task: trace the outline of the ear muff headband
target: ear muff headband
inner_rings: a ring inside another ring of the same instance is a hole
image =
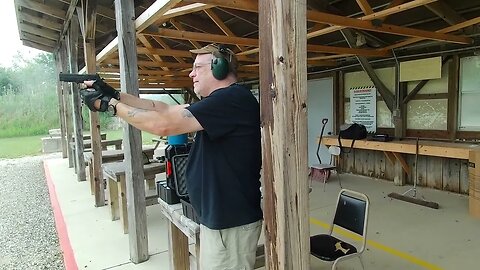
[[[228,54],[227,49],[225,46],[220,45],[218,48],[219,56],[213,54],[213,58],[211,62],[211,68],[213,76],[218,80],[222,80],[226,78],[230,70],[229,67],[229,62],[224,56]]]

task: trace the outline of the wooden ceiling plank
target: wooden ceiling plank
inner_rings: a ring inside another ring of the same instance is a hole
[[[201,3],[193,3],[195,4],[191,4],[176,8],[173,8],[167,11],[162,18],[163,19],[168,19],[188,14],[200,11],[211,8],[214,6]]]
[[[154,3],[138,17],[135,21],[135,26],[137,33],[142,31],[151,25],[156,21],[163,17],[164,13],[165,13],[172,8],[182,0],[158,0]]]
[[[258,12],[258,4],[259,4],[257,0],[240,0],[242,1],[234,0],[201,0],[202,3],[211,5],[216,6],[240,10],[252,12]],[[196,3],[200,1],[196,0],[183,0],[183,2],[192,3]]]
[[[47,46],[42,44],[39,44],[35,42],[26,40],[23,40],[23,45],[34,48],[39,50],[48,52],[53,53],[55,49],[54,48],[54,47]]]
[[[461,16],[447,4],[442,0],[438,0],[440,1],[432,3],[426,5],[425,7],[451,25],[455,25],[457,24],[466,21],[464,20],[466,19]]]
[[[35,26],[23,23],[20,23],[19,25],[21,30],[28,33],[41,36],[45,38],[47,38],[54,41],[57,41],[59,37],[59,33],[58,32],[47,29],[43,29]]]
[[[386,24],[382,24],[377,26],[373,25],[372,22],[358,19],[345,17],[322,12],[316,11],[307,11],[310,16],[308,17],[317,22],[322,23],[326,23],[350,28],[367,30],[370,31],[384,33],[414,37],[418,37],[435,40],[454,43],[465,44],[470,44],[474,41],[470,38],[459,36],[451,35],[410,28]]]
[[[43,18],[24,13],[19,13],[19,21],[21,22],[23,21],[28,22],[32,24],[38,25],[52,30],[60,32],[62,28],[62,24],[56,22],[47,18]]]
[[[52,40],[28,33],[24,32],[23,31],[20,35],[20,39],[23,40],[27,40],[33,42],[50,47],[54,47],[56,46],[56,42]]]
[[[228,28],[220,17],[211,9],[207,9],[203,11],[210,17],[210,18],[222,31],[227,36],[235,37],[236,35]],[[240,51],[244,51],[246,49],[244,46],[236,45],[237,47]]]
[[[415,0],[410,2],[390,7],[380,11],[367,15],[357,18],[366,21],[376,19],[384,19],[390,15],[405,11],[411,9],[430,3],[434,2],[439,0]],[[313,31],[307,34],[307,39],[334,32],[346,28],[342,26],[336,25]],[[399,2],[401,1],[396,1]]]
[[[368,0],[356,0],[357,3],[361,9],[364,14],[367,15],[374,13],[373,10],[370,5],[367,1]]]
[[[448,33],[456,31],[473,25],[480,24],[480,16],[475,18],[474,18],[461,23],[438,30],[435,32],[442,33]],[[378,50],[386,50],[390,51],[390,50],[409,45],[418,42],[425,40],[424,38],[410,38],[408,39],[380,49]]]
[[[162,66],[172,68],[191,68],[192,64],[188,63],[184,63],[164,62],[157,62],[145,61],[139,60],[138,63],[140,66],[151,67],[156,67],[158,68]],[[118,59],[107,59],[101,64],[112,65],[118,65],[119,63]]]
[[[21,6],[50,16],[56,18],[63,20],[65,20],[66,14],[66,12],[60,9],[52,7],[42,3],[30,0],[16,0],[16,5]]]
[[[379,50],[366,49],[352,48],[341,47],[337,47],[320,45],[307,44],[307,51],[310,52],[321,52],[325,53],[344,54],[353,54],[362,56],[377,57],[386,57],[391,55],[388,51],[383,51],[383,54],[378,54],[374,52]]]

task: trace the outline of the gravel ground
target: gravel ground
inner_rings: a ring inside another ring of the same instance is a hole
[[[65,269],[63,262],[63,257],[56,230],[44,172],[43,162],[44,158],[59,157],[59,154],[0,160],[0,269],[10,270],[19,269],[43,269],[47,270]]]

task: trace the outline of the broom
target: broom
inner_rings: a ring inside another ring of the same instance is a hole
[[[434,209],[438,209],[439,208],[439,204],[435,202],[425,200],[416,198],[416,195],[417,191],[416,187],[418,176],[418,161],[419,143],[419,139],[417,136],[416,143],[415,164],[415,176],[413,188],[410,189],[403,193],[404,194],[392,193],[388,194],[388,197],[399,200],[405,201],[411,203],[417,204],[423,206],[429,207]],[[412,192],[412,196],[407,196],[408,192]]]

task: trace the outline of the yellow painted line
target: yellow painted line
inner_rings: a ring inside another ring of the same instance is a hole
[[[415,257],[409,254],[395,249],[379,243],[372,240],[367,240],[367,245],[383,251],[385,252],[401,258],[414,264],[430,270],[444,270],[440,267]],[[363,239],[356,234],[350,232],[345,230],[341,230],[340,228],[335,228],[334,231],[339,234],[345,237],[352,239],[356,241],[360,241]],[[310,218],[310,222],[315,225],[325,228],[327,230],[329,229],[330,225],[314,218]]]

